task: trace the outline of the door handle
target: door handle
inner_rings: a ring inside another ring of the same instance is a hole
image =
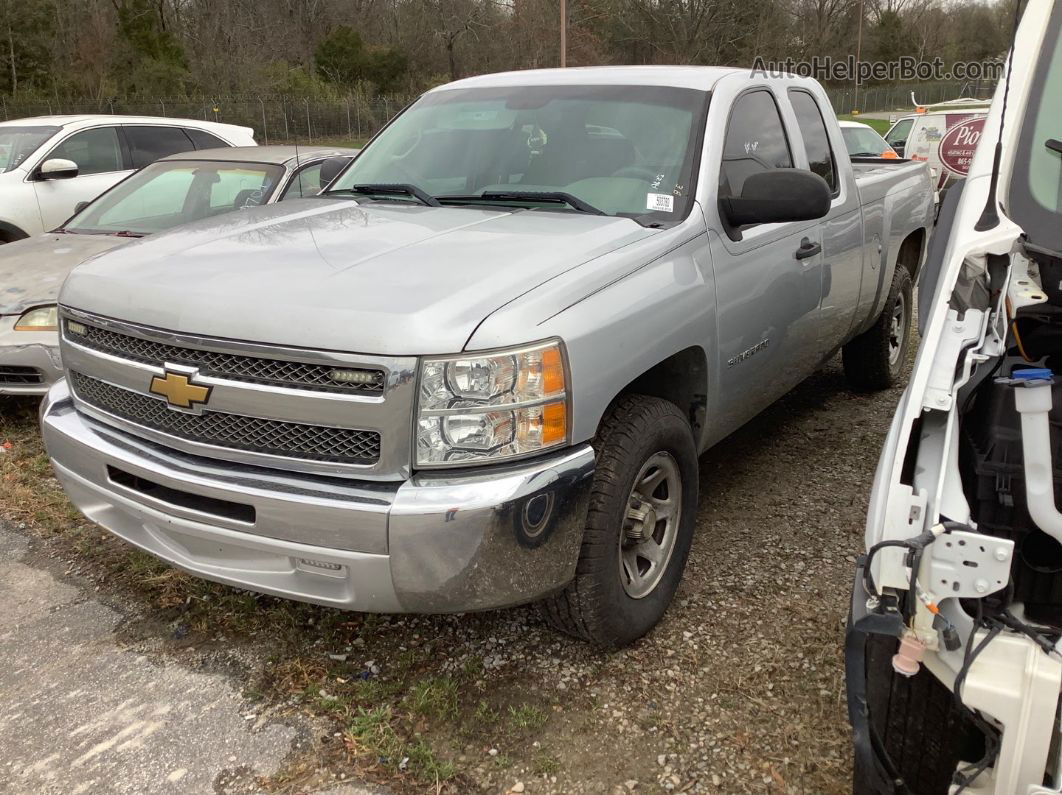
[[[809,258],[819,254],[822,250],[821,245],[816,242],[814,243],[807,238],[803,238],[800,246],[795,253],[795,259],[800,260]]]

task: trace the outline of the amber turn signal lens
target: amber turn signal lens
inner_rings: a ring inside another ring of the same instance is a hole
[[[551,394],[565,390],[565,379],[560,350],[555,347],[543,349],[542,356],[542,370],[543,386],[545,394]]]
[[[542,442],[544,446],[566,440],[566,406],[564,402],[549,403],[543,407],[542,426]]]

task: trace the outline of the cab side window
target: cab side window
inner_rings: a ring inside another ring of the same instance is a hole
[[[776,168],[791,168],[793,164],[790,147],[785,132],[784,126],[773,96],[767,90],[756,90],[738,98],[731,113],[724,142],[719,191],[719,197],[740,196],[745,180],[753,174]]]
[[[78,165],[78,176],[119,171],[124,170],[118,136],[115,127],[102,127],[82,131],[74,134],[62,142],[45,159],[64,159],[72,161]]]
[[[789,96],[793,106],[804,143],[810,170],[824,179],[832,191],[837,192],[837,179],[834,156],[829,140],[827,129],[818,104],[810,93],[800,90],[790,90]]]

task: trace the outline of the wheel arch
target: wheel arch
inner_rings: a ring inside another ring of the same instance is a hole
[[[602,417],[606,416],[613,405],[625,395],[638,394],[660,398],[677,406],[689,422],[699,447],[704,433],[707,407],[708,363],[707,355],[702,347],[693,345],[672,354],[633,378],[614,395]]]
[[[911,275],[912,282],[916,282],[926,251],[926,243],[928,238],[927,231],[924,227],[919,227],[908,234],[901,243],[897,250],[895,267],[905,267]]]

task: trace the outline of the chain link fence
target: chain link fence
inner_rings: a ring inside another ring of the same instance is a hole
[[[991,99],[997,81],[984,80],[973,82],[921,82],[856,88],[852,85],[841,87],[826,87],[827,93],[836,112],[843,115],[857,109],[860,113],[914,110],[912,94],[919,104],[926,105],[962,98],[979,99]]]
[[[97,100],[51,99],[16,100],[0,95],[0,119],[7,120],[35,116],[62,114],[118,114],[200,119],[253,127],[258,143],[359,143],[372,136],[415,97],[405,96],[367,97],[359,93],[340,98],[301,98],[286,96],[247,96],[180,98],[152,98],[136,97]],[[994,82],[984,81],[980,83],[914,83],[856,88],[852,86],[826,88],[837,113],[913,110],[912,92],[919,103],[928,104],[964,97],[991,98]]]
[[[351,95],[346,97],[322,99],[279,96],[249,96],[206,98],[135,98],[91,100],[38,99],[26,101],[0,96],[0,119],[7,120],[36,116],[64,114],[115,114],[199,119],[239,125],[254,128],[256,140],[261,144],[280,143],[333,143],[360,142],[372,136],[402,109],[413,98],[397,96],[370,97]]]

